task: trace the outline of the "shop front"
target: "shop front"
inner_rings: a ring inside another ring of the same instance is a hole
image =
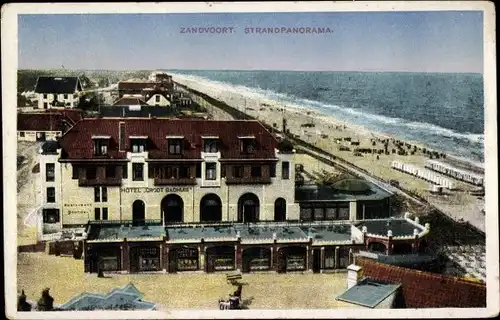
[[[255,248],[251,248],[243,249],[242,258],[242,272],[263,271],[271,269],[271,249],[260,247]]]
[[[205,249],[206,257],[206,272],[233,270],[235,269],[235,246],[215,246],[211,247]]]
[[[101,246],[93,248],[86,252],[90,252],[90,258],[85,260],[88,264],[89,272],[93,272],[96,273],[100,270],[107,272],[115,272],[121,270],[121,251],[119,245],[115,246]]]
[[[130,272],[134,273],[137,272],[152,272],[161,270],[160,247],[157,245],[151,245],[147,246],[139,246],[130,248]]]
[[[300,247],[295,246],[291,247],[286,247],[279,249],[278,260],[278,269],[277,271],[281,273],[285,272],[298,271],[305,271],[307,268],[307,249],[304,247]]]
[[[186,271],[194,271],[199,270],[199,253],[198,249],[186,247],[181,247],[177,248],[173,248],[169,249],[169,268],[168,272],[171,273]]]

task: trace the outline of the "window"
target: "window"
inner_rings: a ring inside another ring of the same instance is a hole
[[[182,147],[182,140],[180,139],[171,139],[169,142],[169,154],[181,154],[182,150],[181,145]]]
[[[276,176],[276,164],[271,164],[270,167],[270,177],[271,177],[275,178]]]
[[[48,95],[47,94],[43,94],[43,99],[47,99],[48,97]]]
[[[108,208],[102,208],[102,220],[108,220]]]
[[[289,179],[290,164],[291,163],[283,161],[285,162],[282,162],[282,179]]]
[[[133,163],[132,165],[133,177],[133,181],[143,181],[144,179],[143,170],[143,166],[145,166],[141,163]]]
[[[208,139],[204,140],[204,152],[209,153],[214,153],[218,152],[218,141],[215,139]]]
[[[46,102],[43,103],[43,108],[46,109],[48,108],[48,103]]]
[[[191,178],[190,173],[190,168],[187,166],[182,166],[180,169],[180,178]]]
[[[100,187],[94,187],[94,202],[100,202]]]
[[[132,142],[132,151],[133,153],[137,153],[144,152],[145,150],[145,141],[141,139],[133,139]]]
[[[314,216],[313,220],[319,221],[317,220],[323,220],[324,218],[324,208],[314,208],[314,212],[313,216]]]
[[[64,100],[68,99],[68,94],[64,94],[63,99],[66,99]]]
[[[115,178],[116,176],[116,166],[106,166],[106,178]]]
[[[94,211],[94,218],[95,220],[99,220],[101,219],[100,214],[100,208],[95,208]]]
[[[101,199],[102,197],[102,202],[107,202],[107,187],[102,187],[102,194]]]
[[[48,187],[46,191],[47,191],[47,203],[55,203],[55,188],[53,187]]]
[[[20,137],[25,137],[25,132],[23,131],[20,132]]]
[[[128,179],[128,166],[126,165],[122,165],[121,170],[122,168],[122,178],[124,179]]]
[[[160,95],[156,95],[155,98],[156,103],[159,103],[160,101]]]
[[[312,215],[313,209],[311,208],[306,207],[302,207],[301,209],[300,207],[300,218],[301,220],[310,221],[312,220]]]
[[[49,182],[53,182],[55,179],[55,164],[53,163],[47,163],[46,166],[46,181]]]
[[[262,171],[260,166],[252,166],[251,169],[251,177],[252,177],[256,178],[261,177]]]
[[[324,251],[326,252],[325,253],[324,268],[327,269],[334,269],[335,267],[335,250],[329,249],[328,249]]]
[[[216,163],[206,163],[206,175],[205,179],[208,180],[216,180]]]
[[[326,207],[325,210],[326,220],[337,220],[337,209],[333,207]]]
[[[233,169],[233,177],[236,178],[243,178],[244,172],[244,167],[242,166],[234,166]]]
[[[78,165],[74,164],[72,164],[72,179],[77,179],[79,178],[79,174],[80,168]]]
[[[255,141],[252,139],[242,139],[240,145],[240,151],[243,153],[253,153],[255,150]]]
[[[197,178],[201,178],[201,163],[197,163],[196,165],[196,169],[195,176]]]
[[[96,168],[94,167],[90,167],[86,168],[86,178],[89,179],[95,179],[96,177]]]
[[[96,139],[94,142],[94,155],[107,155],[107,147],[108,149],[107,141],[103,139]]]
[[[42,212],[43,218],[43,222],[46,223],[56,223],[60,221],[59,210],[60,209],[43,209]]]

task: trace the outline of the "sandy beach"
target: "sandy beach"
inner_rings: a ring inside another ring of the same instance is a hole
[[[285,105],[245,91],[235,92],[216,85],[174,75],[173,79],[179,83],[209,95],[282,131],[282,123],[285,118],[290,133],[309,143],[321,148],[362,168],[387,181],[393,179],[398,181],[400,186],[419,195],[456,220],[468,221],[481,230],[485,231],[484,216],[484,200],[471,195],[467,192],[476,188],[472,186],[450,178],[457,186],[457,190],[451,191],[447,190],[443,195],[434,195],[429,192],[430,183],[391,168],[391,161],[396,160],[424,168],[425,162],[430,157],[424,153],[428,149],[422,144],[417,142],[403,141],[384,133],[372,132],[364,127],[347,123],[317,112],[295,106]],[[354,153],[354,148],[360,148],[381,150],[383,154],[365,153],[359,154]],[[385,154],[384,140],[387,144],[387,150],[390,154]],[[398,154],[398,150],[404,150],[405,155]]]

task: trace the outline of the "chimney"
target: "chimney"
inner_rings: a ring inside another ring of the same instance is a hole
[[[347,277],[347,285],[348,289],[349,289],[356,285],[363,277],[363,270],[361,266],[358,266],[354,264],[352,264],[347,267],[348,272]]]

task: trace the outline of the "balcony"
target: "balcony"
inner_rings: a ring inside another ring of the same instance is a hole
[[[121,177],[117,177],[119,178],[93,178],[95,179],[80,178],[78,183],[79,187],[103,186],[120,186],[122,185],[122,181]]]
[[[155,178],[154,180],[154,184],[155,186],[176,185],[196,185],[197,183],[196,178]]]
[[[270,177],[251,177],[243,178],[227,177],[226,180],[226,184],[269,184],[272,182]]]

